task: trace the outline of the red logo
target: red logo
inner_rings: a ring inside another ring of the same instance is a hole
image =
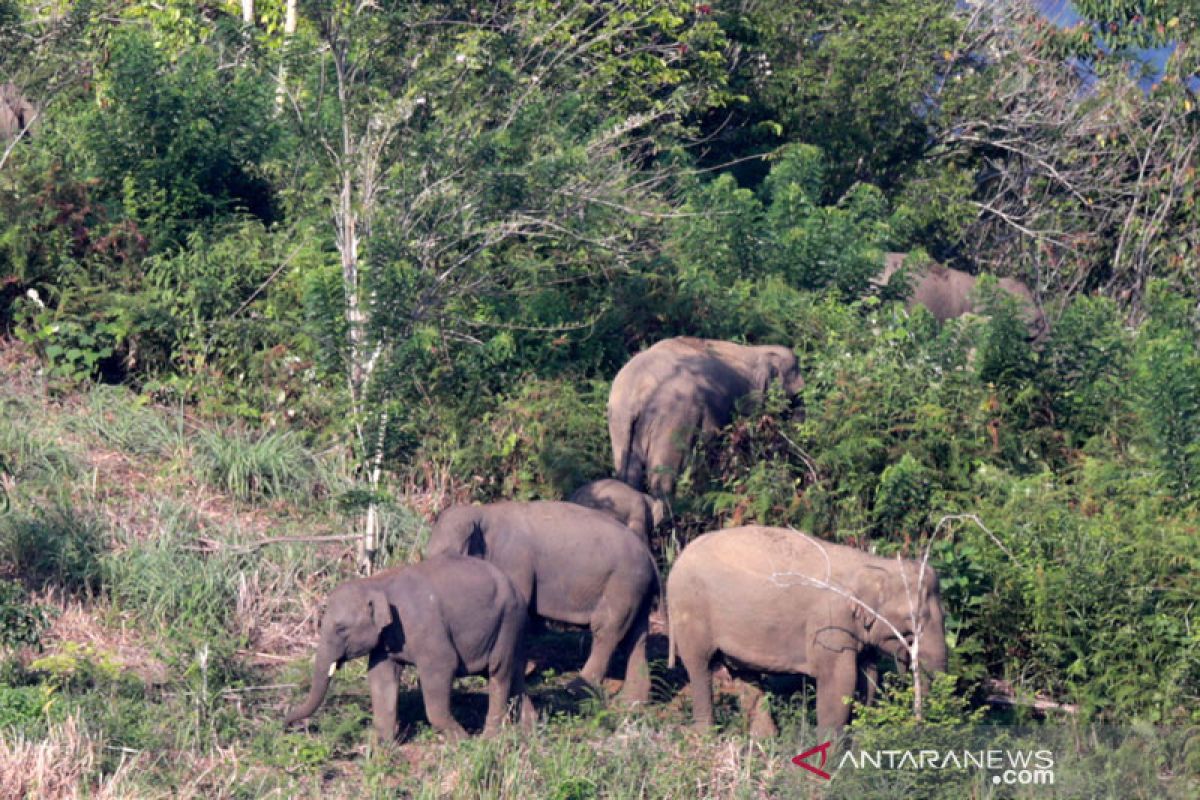
[[[832,744],[831,740],[816,746],[815,746],[793,758],[791,762],[813,773],[824,780],[831,780],[831,774],[820,768],[826,765],[828,751]],[[820,753],[820,762],[818,766],[814,766],[806,761],[810,756]]]

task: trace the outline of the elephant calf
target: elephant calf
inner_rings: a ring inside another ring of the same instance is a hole
[[[619,480],[611,479],[600,479],[581,486],[570,496],[569,502],[603,511],[631,529],[648,545],[651,532],[659,525],[665,516],[666,506],[663,500],[640,492]]]
[[[844,698],[854,695],[861,670],[874,671],[874,657],[880,650],[907,664],[915,644],[919,666],[928,671],[944,671],[947,654],[937,575],[916,561],[882,558],[851,547],[825,542],[790,529],[748,526],[707,533],[692,541],[677,558],[667,582],[669,621],[669,664],[678,652],[688,673],[696,726],[705,728],[713,723],[711,672],[713,657],[719,653],[734,664],[761,672],[806,674],[817,680],[817,726],[829,730],[844,727],[850,715]]]
[[[443,555],[341,584],[331,593],[322,619],[310,693],[305,701],[286,715],[285,726],[312,715],[323,700],[335,669],[349,659],[366,656],[375,730],[382,740],[391,741],[395,735],[401,671],[405,663],[416,666],[429,723],[454,739],[466,733],[450,712],[451,685],[456,674],[487,674],[489,700],[484,736],[495,733],[504,719],[510,698],[521,697],[521,723],[532,726],[535,714],[525,693],[523,636],[527,615],[527,604],[503,572],[481,560],[452,555]]]

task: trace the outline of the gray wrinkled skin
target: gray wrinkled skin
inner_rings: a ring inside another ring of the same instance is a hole
[[[608,404],[608,420],[614,460],[615,477],[637,490],[644,490],[657,497],[669,497],[698,433],[714,433],[729,423],[739,402],[755,403],[777,379],[790,399],[796,399],[805,385],[794,353],[787,347],[769,345],[753,346],[689,337],[679,337],[662,341],[633,357],[614,377]]]

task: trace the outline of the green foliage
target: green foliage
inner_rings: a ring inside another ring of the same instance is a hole
[[[565,496],[583,483],[608,472],[610,460],[605,412],[608,385],[598,381],[580,385],[558,381],[527,381],[482,418],[481,424],[466,428],[463,444],[452,454],[456,468],[473,477],[480,498],[548,499]]]
[[[226,554],[206,555],[196,551],[185,522],[181,520],[151,541],[128,543],[123,550],[104,558],[103,571],[108,594],[115,607],[136,613],[138,617],[170,631],[180,642],[189,643],[220,635],[228,638],[227,625],[236,607],[239,575],[243,564],[238,556]]]
[[[0,730],[4,731],[5,737],[19,734],[33,736],[43,727],[54,702],[53,690],[48,686],[43,685],[27,686],[10,686],[0,681]]]
[[[27,646],[40,648],[42,634],[49,625],[50,617],[48,610],[45,606],[29,602],[28,593],[22,585],[15,581],[5,579],[0,581],[0,650]]]
[[[985,275],[980,278],[974,290],[981,298],[984,310],[989,318],[983,332],[976,358],[976,369],[981,381],[1011,388],[1020,388],[1031,376],[1034,369],[1033,353],[1027,343],[1028,329],[1021,316],[1019,304],[1013,297],[1001,289],[993,276]]]
[[[879,484],[876,494],[874,512],[879,525],[885,529],[906,531],[919,530],[927,525],[933,478],[929,470],[912,457],[910,453],[905,452],[898,462],[885,468],[880,475]]]
[[[677,312],[694,326],[696,319],[714,315],[728,325],[728,314],[747,311],[722,308],[721,297],[732,290],[737,296],[753,293],[765,280],[779,280],[794,288],[812,290],[835,288],[844,297],[854,297],[866,290],[868,279],[881,269],[882,251],[888,237],[887,202],[878,190],[866,184],[855,184],[831,206],[821,203],[827,190],[825,157],[819,149],[808,145],[793,145],[778,152],[758,195],[739,187],[728,172],[694,189],[666,247],[679,270],[678,291],[687,304]]]
[[[38,586],[54,586],[74,594],[92,594],[102,587],[101,561],[108,544],[107,530],[101,521],[88,512],[60,500],[34,507],[30,512],[12,511],[0,515],[0,559],[11,565],[27,580]]]
[[[1192,336],[1182,331],[1173,330],[1164,335],[1139,341],[1134,361],[1135,392],[1146,434],[1152,445],[1153,460],[1160,468],[1168,486],[1185,498],[1193,497],[1200,479],[1200,358]]]
[[[963,639],[978,637],[984,663],[1002,665],[1034,687],[1082,704],[1087,711],[1118,720],[1133,714],[1164,722],[1191,717],[1185,696],[1200,679],[1191,606],[1195,596],[1190,578],[1200,557],[1193,522],[1164,516],[1162,502],[1150,488],[1148,477],[1113,461],[1086,459],[1061,479],[1046,474],[1017,480],[999,474],[979,483],[981,515],[991,527],[997,540],[971,525],[961,529],[958,540],[977,570],[988,577],[978,601],[962,609]]]
[[[251,431],[210,429],[202,432],[199,439],[199,451],[196,455],[197,468],[207,480],[240,499],[246,500],[287,496],[301,498],[312,493],[316,485],[317,467],[310,453],[304,446],[299,434],[289,431]]]
[[[100,191],[150,235],[152,251],[180,238],[191,224],[240,210],[269,221],[274,214],[270,189],[257,166],[273,145],[277,134],[272,114],[270,81],[250,69],[221,70],[216,53],[204,46],[189,47],[173,64],[146,31],[131,27],[116,32],[109,41],[110,58],[99,80],[99,106],[84,123],[84,143],[93,158]]]
[[[1055,322],[1042,359],[1044,374],[1041,380],[1050,394],[1055,425],[1084,440],[1116,425],[1122,412],[1128,405],[1129,362],[1132,342],[1123,327],[1116,304],[1104,297],[1077,297]]]

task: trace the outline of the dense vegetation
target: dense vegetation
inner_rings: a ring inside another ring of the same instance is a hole
[[[1112,759],[1058,774],[1064,796],[1195,796],[1200,757],[1193,726],[1200,724],[1200,219],[1195,176],[1200,154],[1200,21],[1191,2],[1074,2],[1078,23],[1047,20],[1043,4],[899,0],[835,2],[394,3],[300,2],[294,27],[285,0],[258,0],[251,25],[235,3],[0,0],[0,73],[39,109],[32,125],[0,142],[0,794],[160,796],[756,797],[812,790],[787,760],[811,741],[806,694],[775,694],[786,735],[764,746],[747,741],[742,719],[726,705],[723,733],[703,740],[681,731],[680,674],[655,661],[657,707],[627,714],[567,696],[556,673],[577,669],[578,636],[548,634],[552,657],[533,694],[547,721],[538,734],[446,748],[414,720],[409,743],[391,753],[367,744],[369,702],[358,666],[306,732],[280,732],[279,711],[303,686],[320,597],[369,558],[381,566],[415,557],[432,514],[454,500],[560,497],[610,469],[604,410],[609,380],[630,354],[666,336],[684,334],[795,346],[807,378],[802,419],[774,404],[731,425],[694,459],[656,544],[664,565],[698,532],[740,522],[791,525],[886,553],[932,550],[947,607],[952,673],[927,702],[926,727],[1042,720],[1074,726],[1143,725]],[[919,251],[960,268],[1022,278],[1036,288],[1052,325],[1046,340],[1030,345],[1015,307],[988,287],[990,316],[942,324],[868,288],[887,251]],[[860,718],[858,737],[914,725],[903,680]],[[896,797],[896,791],[846,779],[830,793]],[[482,716],[480,686],[468,680],[464,713]],[[368,517],[373,544],[355,552]],[[405,719],[422,719],[416,694]]]

